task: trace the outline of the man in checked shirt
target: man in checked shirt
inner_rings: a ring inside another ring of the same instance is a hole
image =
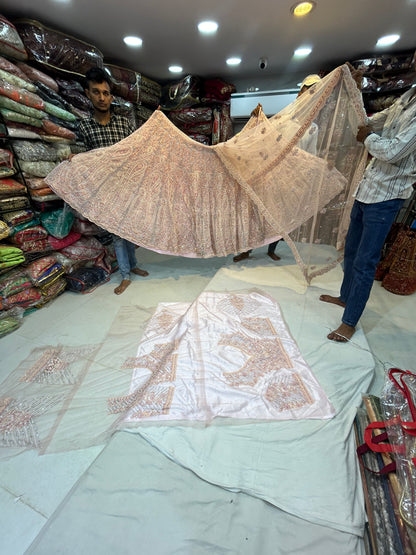
[[[363,312],[371,291],[376,269],[387,234],[405,200],[411,196],[413,191],[412,185],[416,182],[416,85],[409,89],[390,107],[370,117],[366,125],[358,129],[357,140],[365,145],[372,158],[357,189],[344,249],[344,275],[339,297],[321,295],[320,300],[344,307],[341,325],[327,336],[331,340],[345,342],[350,340],[355,331],[355,327]]]
[[[79,131],[88,150],[110,146],[129,136],[134,130],[127,118],[111,113],[111,106],[113,99],[111,92],[111,82],[106,72],[99,68],[93,68],[88,71],[85,77],[87,86],[85,92],[93,107],[93,116],[80,121]],[[113,240],[118,264],[122,279],[120,285],[114,289],[114,293],[118,295],[124,292],[131,282],[130,277],[131,273],[144,277],[148,276],[148,272],[137,267],[135,252],[136,245],[124,239],[113,234]]]

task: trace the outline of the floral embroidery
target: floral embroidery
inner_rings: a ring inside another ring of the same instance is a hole
[[[265,399],[276,409],[280,412],[290,410],[299,409],[307,405],[311,405],[313,401],[300,376],[296,373],[291,372],[290,374],[276,375],[272,383],[269,384],[264,395]]]
[[[267,338],[253,338],[242,333],[231,334],[223,335],[219,345],[225,345],[233,347],[248,355],[248,359],[244,365],[236,372],[229,373],[225,372],[223,374],[228,384],[233,387],[244,386],[254,386],[264,375],[282,368],[291,368],[292,364],[289,357],[283,347],[279,337]]]
[[[108,401],[109,413],[123,412],[132,408],[132,416],[138,418],[164,414],[168,413],[171,405],[175,386],[171,383],[175,380],[176,374],[177,357],[174,353],[177,348],[177,342],[169,343],[156,345],[150,354],[134,359],[136,368],[141,367],[150,370],[152,374],[148,381],[142,386],[138,388],[132,393],[128,395],[109,399]]]

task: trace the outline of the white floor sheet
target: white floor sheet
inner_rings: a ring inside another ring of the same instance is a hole
[[[271,297],[279,304],[284,320],[301,353],[336,411],[332,419],[318,420],[255,422],[215,418],[210,424],[151,424],[115,433],[96,460],[97,448],[40,457],[28,452],[8,461],[0,461],[0,487],[13,497],[0,497],[2,519],[10,530],[9,537],[0,539],[1,553],[23,553],[30,542],[11,538],[13,523],[29,521],[17,508],[33,486],[29,478],[47,484],[46,471],[60,475],[59,493],[39,518],[39,524],[31,523],[31,545],[27,553],[47,554],[58,553],[182,554],[197,555],[206,553],[261,554],[278,553],[360,555],[365,552],[362,539],[365,521],[363,498],[356,458],[352,424],[362,393],[370,391],[378,393],[382,385],[384,368],[392,365],[411,369],[414,358],[416,333],[410,319],[416,308],[416,297],[396,297],[375,284],[365,315],[350,344],[337,344],[326,339],[326,334],[340,323],[341,308],[318,301],[320,293],[337,291],[343,272],[339,267],[306,288],[286,245],[279,245],[280,264],[265,258],[265,248],[254,251],[253,258],[240,265],[233,264],[231,258],[213,262],[211,278],[207,260],[199,267],[191,295],[192,278],[180,269],[179,262],[185,268],[187,262],[143,251],[151,275],[148,281],[133,282],[124,297],[110,296],[116,280],[98,290],[97,311],[105,288],[108,296],[107,317],[101,316],[104,333],[98,334],[99,318],[91,331],[89,342],[117,336],[117,349],[127,342],[129,347],[116,357],[134,356],[135,329],[142,331],[148,312],[134,309],[135,305],[156,306],[155,302],[192,301],[201,291],[238,292],[255,287]],[[85,332],[75,336],[73,328],[57,327],[56,340],[68,345],[85,343]],[[85,453],[85,465],[78,464],[78,482],[75,475],[63,485],[62,465]],[[7,359],[10,370],[29,353],[21,341],[25,334],[36,333],[29,328],[15,337],[21,353],[10,353]],[[32,493],[32,507],[41,507],[41,488]],[[55,312],[68,295],[77,303],[77,295],[66,294],[50,306]],[[2,340],[4,346],[13,346],[12,335]],[[94,311],[93,293],[88,300],[89,311]],[[23,480],[13,473],[13,469],[27,474]],[[51,345],[51,336],[40,342]],[[43,310],[31,316],[35,322]]]

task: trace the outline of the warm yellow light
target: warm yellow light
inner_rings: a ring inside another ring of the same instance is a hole
[[[296,16],[303,16],[308,14],[315,7],[315,3],[310,1],[304,1],[306,2],[301,2],[294,5],[291,9],[292,13]]]

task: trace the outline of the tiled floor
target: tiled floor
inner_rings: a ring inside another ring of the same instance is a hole
[[[148,278],[135,277],[133,282],[123,295],[117,296],[112,292],[120,278],[118,273],[112,276],[111,281],[87,295],[66,292],[48,306],[27,316],[18,330],[0,340],[0,378],[2,382],[35,347],[60,344],[67,345],[98,343],[104,339],[121,306],[138,305],[151,308],[163,301],[191,301],[206,287],[219,269],[224,268],[235,273],[241,268],[258,276],[258,282],[272,271],[275,264],[266,256],[264,247],[253,252],[253,258],[238,266],[232,263],[232,257],[204,260],[178,258],[160,255],[143,249],[138,251],[139,265],[150,272]],[[23,554],[63,499],[101,451],[103,446],[59,454],[39,456],[31,450],[9,460],[0,460],[0,554],[14,555]],[[376,283],[361,323],[376,361],[376,376],[371,391],[379,393],[382,385],[384,372],[383,363],[415,370],[416,340],[416,296],[400,297],[389,293]],[[293,258],[286,245],[279,245],[282,261],[278,265],[293,264]]]

